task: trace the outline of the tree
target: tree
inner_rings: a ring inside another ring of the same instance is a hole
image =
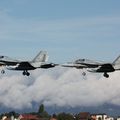
[[[38,110],[38,116],[44,118],[50,118],[50,115],[46,112],[43,104],[41,104]]]
[[[44,111],[44,105],[42,103],[39,108],[38,113],[43,113]]]

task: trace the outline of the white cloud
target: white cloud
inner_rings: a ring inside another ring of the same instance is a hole
[[[2,105],[9,108],[19,109],[30,108],[32,107],[32,103],[34,102],[39,104],[41,102],[45,104],[47,106],[52,106],[54,105],[63,107],[65,106],[69,107],[88,106],[96,106],[101,105],[105,103],[111,104],[120,105],[120,93],[118,92],[120,88],[120,81],[119,72],[115,72],[110,74],[110,78],[107,79],[100,75],[92,73],[87,73],[87,75],[85,79],[84,78],[81,74],[81,70],[73,69],[68,69],[57,67],[56,68],[47,70],[46,71],[42,70],[36,70],[32,72],[31,77],[25,77],[20,74],[16,75],[10,75],[5,77],[5,76],[1,77],[0,82],[0,89],[1,87],[0,94],[0,105]]]

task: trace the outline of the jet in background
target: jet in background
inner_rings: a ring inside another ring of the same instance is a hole
[[[86,71],[97,73],[103,73],[103,76],[107,78],[109,77],[109,73],[108,75],[109,72],[113,72],[117,70],[120,70],[120,56],[112,63],[106,63],[98,62],[87,59],[79,59],[73,62],[70,62],[66,64],[61,65],[64,67],[74,67],[78,69],[83,69],[84,68],[88,70]],[[85,71],[84,73],[83,71],[83,75],[86,75]]]
[[[38,68],[45,68],[43,69],[51,68],[56,66],[56,64],[52,63],[47,63],[48,57],[47,52],[45,51],[40,51],[35,58],[31,61],[21,61],[9,58],[8,56],[0,56],[0,66],[2,66],[10,70],[19,70],[23,71],[23,75],[25,75],[29,76],[31,74],[27,71],[30,70],[34,70]],[[5,73],[5,70],[2,70],[1,73]]]

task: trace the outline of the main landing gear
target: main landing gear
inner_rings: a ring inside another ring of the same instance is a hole
[[[28,76],[31,74],[26,70],[24,71],[23,72],[24,77],[25,75]]]
[[[104,77],[109,78],[109,75],[105,72],[103,75]]]

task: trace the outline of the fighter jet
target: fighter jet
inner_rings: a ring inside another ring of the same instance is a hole
[[[108,71],[109,72],[113,72],[117,70],[120,70],[120,55],[115,61],[111,63],[107,63],[99,62],[87,59],[79,59],[73,62],[70,62],[66,64],[62,64],[63,67],[74,67],[78,69],[83,69],[84,68],[88,70],[86,71],[97,73],[103,73],[103,76],[107,78],[109,77]],[[83,75],[86,75],[85,71],[84,73],[83,71]]]
[[[10,70],[19,70],[23,71],[23,75],[25,75],[29,76],[31,74],[27,71],[30,70],[34,70],[38,68],[42,68],[46,69],[49,68],[54,67],[57,65],[53,63],[47,63],[48,57],[47,52],[45,51],[40,51],[34,59],[30,61],[23,61],[12,59],[7,56],[0,56],[0,66],[2,66]],[[5,72],[4,68],[1,72],[2,74],[5,73]]]

